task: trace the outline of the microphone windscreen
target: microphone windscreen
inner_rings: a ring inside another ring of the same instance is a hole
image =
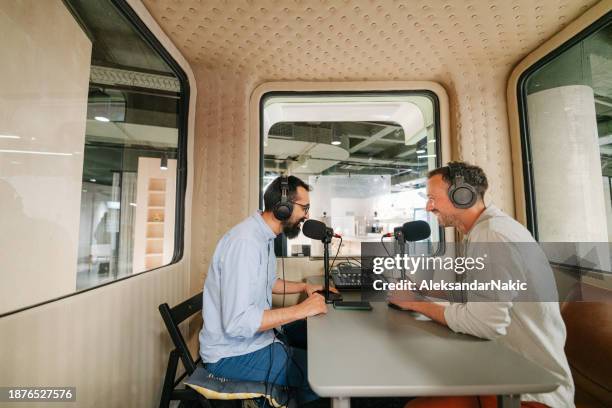
[[[324,223],[316,220],[309,219],[304,222],[302,228],[303,234],[307,237],[312,239],[319,240],[324,240],[326,237],[327,228]]]
[[[431,234],[431,230],[429,225],[427,222],[420,220],[416,221],[412,221],[404,223],[402,227],[402,231],[404,236],[405,241],[413,242],[423,240],[429,238]]]

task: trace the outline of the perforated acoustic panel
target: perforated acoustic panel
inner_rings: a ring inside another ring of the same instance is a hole
[[[453,156],[481,165],[489,176],[491,188],[490,198],[512,215],[513,211],[513,191],[507,113],[505,97],[507,79],[513,66],[531,51],[593,5],[595,1],[540,0],[354,1],[297,0],[221,1],[164,1],[144,0],[145,6],[194,67],[199,93],[195,160],[196,171],[194,203],[193,267],[200,269],[201,280],[216,241],[226,229],[247,214],[247,183],[257,183],[257,175],[247,174],[248,143],[256,143],[247,135],[248,97],[255,86],[268,81],[291,80],[317,81],[418,80],[436,81],[445,87],[450,97]]]

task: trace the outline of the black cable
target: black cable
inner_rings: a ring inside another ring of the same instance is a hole
[[[286,249],[285,246],[286,237],[283,237],[282,244],[282,256],[281,260],[282,266],[283,291],[282,307],[284,308],[285,306],[286,289],[285,272],[284,257]],[[285,361],[285,374],[286,378],[285,381],[289,389],[288,366],[288,357]],[[282,405],[287,405],[289,401],[290,397],[288,392],[286,404]],[[281,340],[281,344],[286,353],[285,345],[284,345]]]
[[[357,258],[351,257],[347,257],[347,259],[350,259],[358,263],[359,266],[361,266],[361,261],[356,259]]]
[[[338,263],[338,267],[345,266],[354,266],[356,267],[361,266],[361,265],[354,263],[350,261],[342,261]]]
[[[286,307],[285,306],[286,285],[285,280],[285,267],[284,263],[285,245],[285,239],[283,239],[281,244],[282,246],[282,256],[281,256],[283,283],[283,293],[282,308]]]
[[[275,330],[273,330],[274,336],[274,341],[272,345],[273,346],[277,339],[284,351],[287,357],[285,360],[285,381],[287,385],[287,399],[284,404],[280,404],[286,406],[287,406],[291,398],[289,390],[290,390],[288,374],[289,354],[286,349],[286,345],[278,338]],[[281,252],[282,250],[281,259],[282,270],[283,290],[283,294],[282,307],[285,307],[286,292],[285,269],[284,259],[285,251],[285,244],[286,238],[284,235],[281,241]],[[281,371],[279,371],[273,381],[275,385]],[[292,358],[292,360],[295,365],[295,362]],[[299,365],[296,365],[299,369]]]
[[[269,365],[268,370],[266,375],[265,388],[265,394],[263,395],[270,395],[272,388],[269,381],[272,367],[273,363],[273,358],[272,349],[274,342],[269,346]],[[264,397],[264,408],[269,404],[267,397]]]
[[[333,267],[335,262],[341,248],[341,247],[343,240],[342,236],[340,236],[340,242],[338,248],[338,249],[330,267],[330,271]]]
[[[274,339],[272,343],[269,347],[269,365],[266,376],[265,385],[265,395],[270,395],[272,388],[270,381],[270,377],[273,364],[273,355],[272,350],[274,343]],[[270,242],[268,242],[268,255],[266,263],[266,293],[269,283],[269,269],[270,247]],[[266,405],[270,405],[268,399],[264,396],[264,408]],[[275,339],[276,337],[276,332],[272,328]],[[268,306],[272,309],[272,306],[270,302],[268,302]]]
[[[287,406],[291,398],[289,380],[288,376],[289,360],[291,360],[298,369],[303,383],[305,379],[304,373],[300,366],[293,357],[287,350],[287,346],[278,338],[275,330],[273,328],[274,340],[269,349],[270,363],[266,377],[266,395],[270,395],[274,385],[280,374],[280,370],[271,383],[269,380],[273,364],[273,356],[272,349],[277,341],[281,346],[286,355],[285,364],[285,381],[287,385],[287,399],[284,404],[281,405]],[[285,307],[286,289],[284,257],[285,247],[285,238],[284,236],[281,242],[282,248],[281,259],[283,286],[283,294],[282,307]],[[269,404],[269,400],[266,397],[264,404],[265,405]],[[267,283],[269,283],[268,279]],[[269,260],[269,253],[268,258]]]
[[[386,237],[383,235],[380,240],[381,244],[385,250],[385,251],[390,258],[392,258],[392,257],[388,250],[384,244],[383,239]]]

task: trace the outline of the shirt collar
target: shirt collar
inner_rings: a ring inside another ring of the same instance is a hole
[[[276,235],[270,227],[264,220],[262,216],[262,211],[258,210],[252,215],[255,220],[261,233],[262,233],[267,240],[272,240],[276,238]]]
[[[468,234],[472,232],[478,224],[483,222],[498,215],[499,215],[500,210],[495,206],[496,205],[490,204],[485,209],[479,216],[473,225]]]

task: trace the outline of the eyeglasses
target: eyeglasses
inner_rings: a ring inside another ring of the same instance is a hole
[[[308,214],[310,209],[310,204],[303,205],[303,204],[298,203],[294,201],[292,201],[290,202],[301,207],[305,213],[306,214]]]

